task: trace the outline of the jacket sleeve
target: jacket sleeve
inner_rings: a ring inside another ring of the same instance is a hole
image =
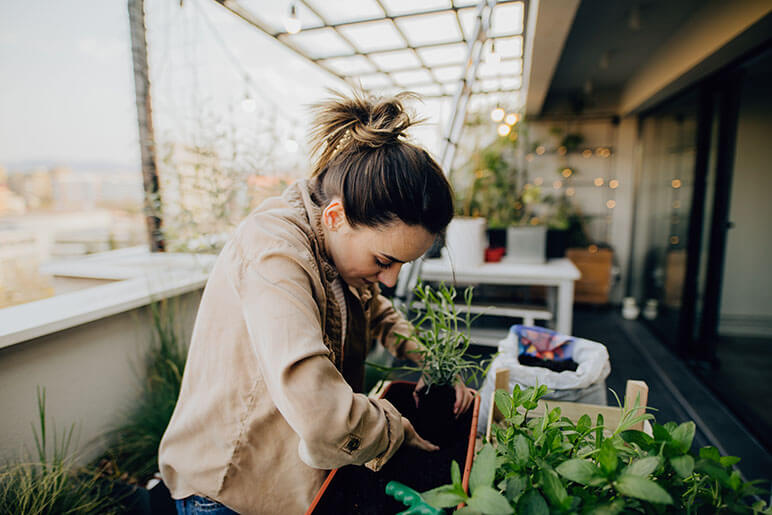
[[[405,359],[409,358],[405,354],[405,340],[398,338],[397,334],[409,337],[414,333],[414,328],[411,323],[407,321],[401,313],[395,309],[391,301],[379,293],[374,297],[370,321],[370,329],[375,338],[379,339],[384,346],[390,353],[398,358]]]
[[[314,468],[329,469],[348,464],[363,464],[376,471],[399,449],[404,437],[401,415],[388,401],[370,399],[361,394],[355,394],[328,357],[330,350],[324,345],[320,311],[312,295],[312,283],[308,273],[314,273],[311,263],[315,263],[308,250],[300,250],[287,243],[281,243],[253,257],[234,256],[240,263],[232,280],[240,299],[249,337],[261,367],[261,372],[274,404],[300,438],[299,455],[304,462]],[[237,245],[233,252],[239,254]]]

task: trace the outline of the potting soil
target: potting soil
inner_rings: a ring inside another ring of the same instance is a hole
[[[370,514],[374,515],[395,514],[406,509],[404,505],[385,494],[385,488],[389,481],[398,481],[419,492],[423,492],[441,485],[451,483],[451,461],[456,460],[463,471],[468,447],[473,409],[467,411],[445,429],[452,435],[451,443],[434,452],[427,452],[403,445],[379,472],[373,472],[363,466],[347,466],[339,469],[314,510],[313,514]],[[413,422],[419,435],[422,435],[421,427],[416,426],[417,416],[413,396],[414,383],[395,382],[391,384],[385,396],[404,416]]]

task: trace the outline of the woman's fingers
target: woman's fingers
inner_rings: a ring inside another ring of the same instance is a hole
[[[419,405],[419,397],[417,392],[424,388],[425,384],[423,377],[421,377],[417,383],[414,389],[413,394],[413,396],[415,403],[417,409]]]
[[[402,416],[402,421],[405,433],[404,444],[421,449],[425,451],[432,452],[439,450],[438,446],[422,438],[415,430],[411,422],[406,418]]]
[[[456,394],[456,401],[454,405],[454,414],[457,419],[459,415],[466,412],[472,404],[474,398],[474,394],[472,390],[466,387],[465,383],[458,381],[455,386]]]

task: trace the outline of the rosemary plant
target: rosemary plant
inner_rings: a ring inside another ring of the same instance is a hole
[[[428,391],[434,385],[453,385],[458,377],[465,377],[467,382],[476,378],[479,373],[484,374],[486,370],[477,360],[480,356],[466,355],[471,343],[471,324],[478,316],[472,317],[468,309],[471,305],[473,294],[473,288],[469,287],[464,290],[464,304],[466,308],[462,314],[455,302],[457,293],[454,287],[442,284],[436,289],[421,283],[414,288],[414,301],[409,307],[418,313],[411,321],[416,329],[414,336],[396,335],[401,339],[410,339],[418,343],[418,349],[411,351],[421,356],[419,367],[404,367],[412,371],[420,371]]]

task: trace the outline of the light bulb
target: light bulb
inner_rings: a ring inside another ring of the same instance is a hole
[[[517,123],[519,119],[518,115],[514,113],[510,113],[508,114],[507,114],[505,119],[505,123],[511,126]]]
[[[506,124],[500,124],[498,127],[498,134],[503,137],[509,134],[511,130],[510,126]]]
[[[296,6],[294,2],[291,2],[289,10],[289,14],[287,18],[285,18],[284,22],[286,30],[289,34],[294,34],[298,33],[301,29],[301,22],[297,15],[297,11]]]
[[[499,107],[496,108],[491,111],[491,119],[495,122],[500,122],[504,119],[505,115],[505,112],[503,108]]]

